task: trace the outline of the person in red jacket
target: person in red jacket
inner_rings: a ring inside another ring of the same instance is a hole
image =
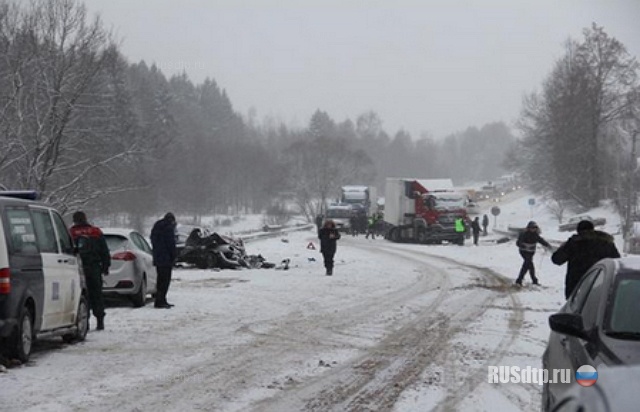
[[[105,313],[103,295],[102,293],[103,275],[108,275],[111,261],[109,250],[102,232],[99,228],[89,224],[85,213],[81,211],[77,211],[73,215],[72,219],[74,224],[70,230],[78,254],[80,258],[86,284],[90,309],[97,320],[97,330],[103,330]]]

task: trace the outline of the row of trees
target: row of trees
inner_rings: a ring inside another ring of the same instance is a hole
[[[558,205],[558,210],[596,207],[603,198],[614,198],[628,226],[633,216],[637,195],[637,166],[634,142],[640,130],[640,85],[638,75],[639,64],[620,42],[606,34],[603,28],[595,25],[585,30],[582,41],[569,40],[566,44],[564,57],[560,58],[542,86],[541,92],[533,94],[526,99],[519,125],[523,135],[520,148],[508,156],[508,164],[524,172],[531,180],[533,189],[546,195]]]
[[[498,123],[470,129],[440,141],[424,136],[416,141],[402,129],[391,137],[383,128],[383,120],[373,111],[358,116],[356,120],[334,121],[327,112],[316,110],[306,128],[294,128],[268,118],[259,123],[253,118],[246,119],[234,111],[231,100],[212,78],[195,85],[185,74],[168,78],[158,69],[143,62],[131,64],[121,54],[113,36],[104,29],[100,19],[88,16],[85,7],[76,0],[32,0],[27,4],[0,0],[0,184],[15,189],[36,189],[46,201],[67,212],[81,207],[103,215],[125,216],[141,228],[143,219],[170,209],[196,218],[205,214],[262,210],[277,201],[283,193],[292,193],[301,211],[310,218],[320,211],[325,200],[336,197],[341,184],[375,184],[382,188],[386,176],[451,177],[461,182],[467,178],[490,179],[502,173],[500,159],[515,140],[506,125]]]

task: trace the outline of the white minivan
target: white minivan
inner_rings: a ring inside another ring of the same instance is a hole
[[[59,335],[67,342],[85,340],[89,324],[89,309],[83,279],[80,272],[78,259],[74,253],[74,245],[68,229],[59,213],[51,207],[36,201],[37,193],[26,191],[0,191],[0,348],[5,355],[26,362],[31,354],[33,341],[36,337],[46,335]]]

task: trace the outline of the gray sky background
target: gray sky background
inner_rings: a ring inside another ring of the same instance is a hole
[[[582,39],[582,29],[595,22],[624,44],[632,55],[640,58],[640,0],[414,0],[310,1],[274,0],[251,1],[235,0],[84,0],[90,12],[99,12],[106,26],[112,28],[121,42],[123,52],[132,63],[141,60],[156,63],[166,75],[184,72],[196,83],[210,76],[227,92],[236,110],[245,115],[253,108],[259,120],[269,115],[292,126],[305,127],[316,108],[325,111],[336,121],[351,119],[368,110],[376,111],[383,121],[383,127],[392,135],[402,127],[416,138],[424,131],[436,138],[495,121],[503,121],[510,125],[519,117],[523,95],[539,89],[557,59],[564,55],[564,42],[570,37]]]

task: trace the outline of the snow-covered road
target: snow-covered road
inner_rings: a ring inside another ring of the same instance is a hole
[[[510,281],[486,268],[465,264],[437,255],[458,246],[434,246],[400,245],[345,236],[340,243],[334,277],[324,276],[319,251],[305,248],[313,238],[313,232],[291,233],[284,239],[263,239],[249,244],[249,253],[261,253],[274,263],[289,257],[292,262],[290,270],[261,269],[232,271],[176,269],[168,298],[177,306],[170,310],[157,310],[150,305],[136,310],[123,302],[113,301],[108,311],[106,332],[90,332],[87,341],[70,347],[51,339],[40,344],[31,364],[0,375],[0,409],[11,411],[111,411],[204,410],[208,411],[393,410],[489,410],[497,397],[520,410],[538,410],[540,388],[536,386],[487,386],[485,366],[503,363],[521,339],[528,340],[521,303]]]

